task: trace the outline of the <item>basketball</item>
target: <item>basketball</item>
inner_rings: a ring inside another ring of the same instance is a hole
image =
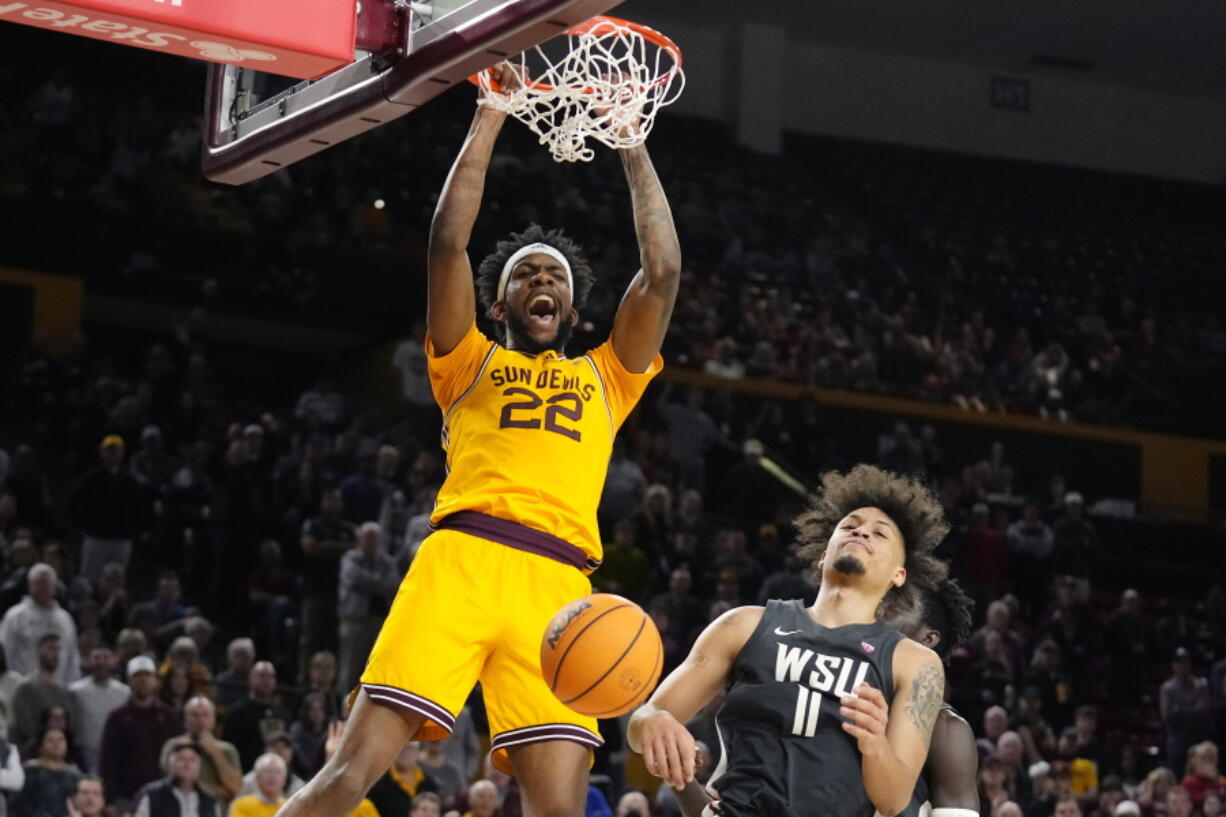
[[[616,595],[598,593],[581,598],[565,606],[552,619],[543,637],[541,648],[541,668],[543,677],[557,698],[576,712],[593,717],[615,717],[630,711],[646,700],[656,685],[663,665],[662,639],[650,617],[634,602]]]

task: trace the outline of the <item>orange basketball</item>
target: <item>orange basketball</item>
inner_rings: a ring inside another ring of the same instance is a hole
[[[647,699],[657,682],[663,665],[662,639],[652,620],[637,604],[617,595],[598,593],[581,598],[567,605],[554,616],[547,629],[541,644],[541,668],[543,677],[559,700],[580,714],[601,718],[616,717],[636,707]]]

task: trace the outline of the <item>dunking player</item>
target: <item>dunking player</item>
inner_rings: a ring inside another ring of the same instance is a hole
[[[609,341],[577,359],[563,356],[564,346],[593,283],[593,273],[571,240],[535,226],[504,241],[480,265],[476,283],[488,314],[497,322],[501,344],[478,332],[472,272],[466,250],[482,197],[486,170],[505,115],[481,104],[440,197],[430,233],[426,348],[432,388],[443,412],[448,473],[431,518],[437,530],[423,542],[374,646],[338,750],[321,772],[279,812],[292,817],[348,814],[410,736],[429,739],[446,736],[476,680],[482,681],[493,739],[495,766],[517,775],[528,817],[581,817],[585,807],[591,749],[601,744],[594,719],[577,715],[554,697],[539,674],[539,644],[550,618],[563,604],[591,592],[587,575],[602,558],[595,515],[614,435],[661,364],[659,353],[679,285],[680,250],[666,198],[644,147],[620,151],[630,188],[642,265],[620,304]]]
[[[980,811],[977,785],[978,757],[974,734],[968,723],[948,704],[942,703],[932,736],[928,757],[910,803],[904,811],[905,817],[975,817]],[[934,589],[923,591],[917,604],[910,605],[887,602],[882,608],[882,619],[904,635],[935,651],[943,662],[947,662],[950,652],[968,637],[971,627],[971,612],[974,604],[955,580],[946,579]]]
[[[771,601],[765,606],[732,609],[703,632],[685,662],[662,683],[649,702],[634,713],[629,728],[629,745],[642,753],[649,769],[679,790],[693,779],[694,740],[683,725],[725,685],[729,690],[716,720],[724,757],[708,785],[718,796],[705,813],[743,817],[808,817],[815,814],[857,817],[898,814],[907,806],[926,755],[931,731],[942,701],[944,677],[939,658],[928,648],[906,638],[875,617],[883,598],[934,586],[944,575],[944,566],[931,553],[948,530],[937,498],[917,481],[861,464],[845,475],[826,474],[818,503],[797,519],[798,539],[821,579],[815,605],[806,609],[801,601]]]

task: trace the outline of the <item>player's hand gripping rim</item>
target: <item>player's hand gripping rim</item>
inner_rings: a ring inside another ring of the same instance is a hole
[[[642,739],[643,758],[649,771],[677,790],[681,790],[694,778],[696,767],[696,748],[694,739],[687,729],[666,712],[656,712],[644,725]]]
[[[488,91],[479,85],[478,104],[488,106],[487,97],[494,99],[505,104],[512,93],[527,84],[528,80],[527,74],[523,68],[510,62],[504,61],[491,69],[497,89]],[[496,106],[489,106],[494,110],[501,110]]]
[[[857,739],[858,747],[862,753],[869,753],[879,741],[884,741],[889,717],[889,709],[881,691],[863,683],[856,687],[852,694],[841,698],[840,715],[846,719],[842,724],[842,729]]]

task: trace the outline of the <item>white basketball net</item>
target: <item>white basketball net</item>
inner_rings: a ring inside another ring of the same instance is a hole
[[[479,72],[476,79],[485,92],[481,103],[512,114],[538,135],[540,143],[548,146],[555,161],[590,161],[595,153],[585,142],[589,136],[611,148],[621,149],[644,143],[660,108],[675,101],[685,86],[679,52],[654,42],[622,21],[602,16],[565,33],[570,50],[561,58],[553,61],[538,45],[509,61],[532,80],[519,89],[498,92],[492,89],[490,71]]]

